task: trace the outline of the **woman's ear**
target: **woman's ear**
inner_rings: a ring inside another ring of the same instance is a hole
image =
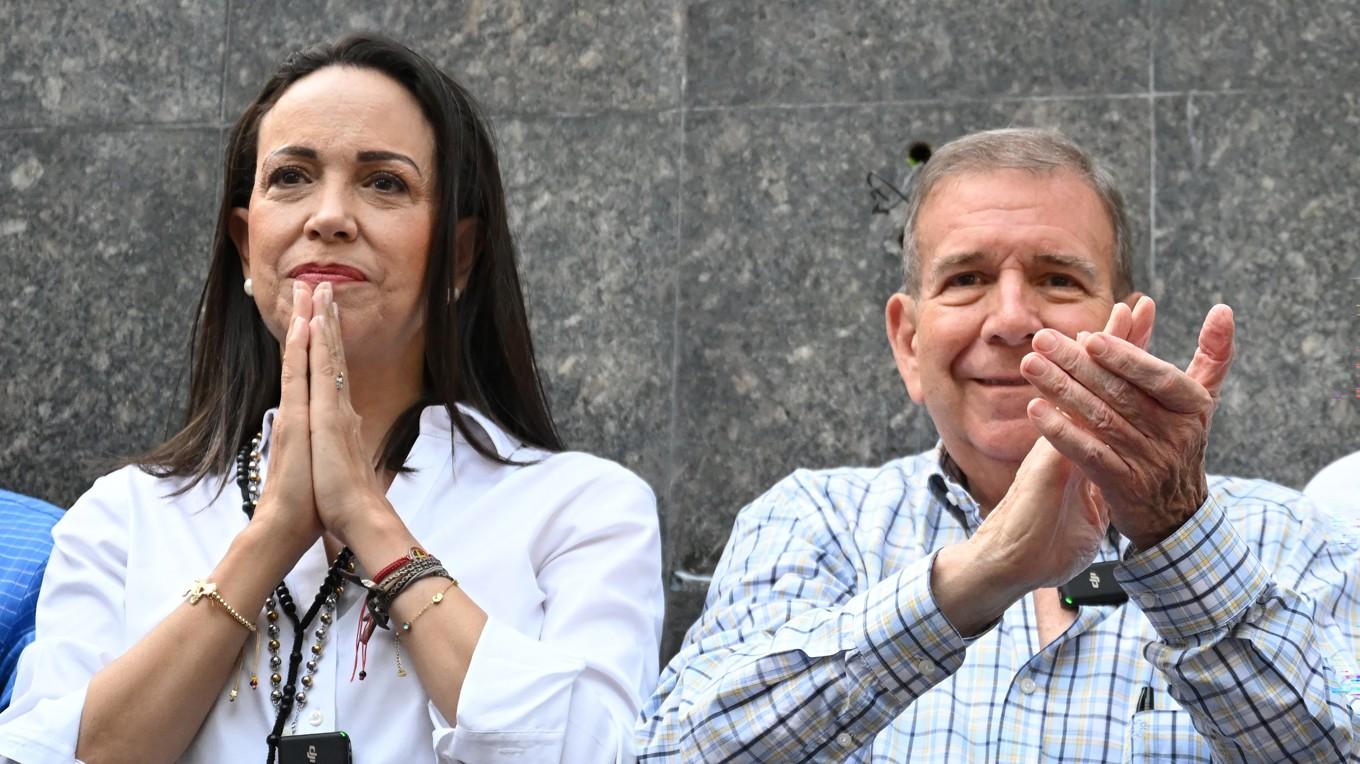
[[[912,400],[919,404],[924,400],[920,374],[919,358],[916,349],[916,309],[915,300],[905,293],[899,292],[890,297],[885,310],[886,327],[889,342],[892,349],[896,365]]]
[[[232,211],[228,221],[228,233],[240,256],[243,275],[243,278],[248,278],[250,273],[249,262],[248,209],[236,206]]]

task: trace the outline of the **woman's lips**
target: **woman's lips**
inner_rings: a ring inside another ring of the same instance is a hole
[[[289,277],[315,286],[320,283],[327,282],[334,284],[349,282],[361,282],[367,280],[362,272],[352,267],[333,264],[324,264],[308,263],[294,269],[288,273]]]

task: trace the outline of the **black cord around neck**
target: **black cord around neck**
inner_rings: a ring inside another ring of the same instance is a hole
[[[307,629],[313,621],[329,596],[335,592],[340,583],[341,571],[346,570],[354,555],[346,546],[339,554],[329,569],[316,597],[303,617],[299,619],[293,599],[285,583],[281,581],[275,589],[275,594],[284,613],[294,628],[294,636],[285,683],[281,688],[282,696],[273,727],[266,739],[268,747],[267,764],[274,764],[285,724],[294,707],[297,678]],[[248,442],[239,452],[237,458],[237,482],[243,498],[242,511],[252,520],[255,504],[250,491],[250,459],[252,446]]]

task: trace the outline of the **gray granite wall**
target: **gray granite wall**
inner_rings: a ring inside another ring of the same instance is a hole
[[[1158,352],[1183,365],[1202,314],[1216,300],[1235,306],[1241,353],[1213,434],[1212,469],[1262,475],[1297,486],[1325,463],[1357,446],[1360,276],[1360,8],[1356,2],[1069,0],[982,2],[895,0],[757,3],[668,0],[503,2],[499,0],[380,5],[356,0],[6,3],[0,15],[0,485],[68,505],[111,458],[149,447],[178,419],[187,330],[206,260],[224,131],[285,49],[355,29],[383,29],[439,60],[487,103],[498,129],[537,339],[556,411],[572,445],[618,459],[650,480],[660,498],[668,571],[711,571],[739,507],[795,467],[877,462],[933,445],[930,421],[908,402],[885,343],[881,306],[897,283],[895,258],[883,250],[884,218],[871,215],[865,172],[897,176],[909,142],[940,143],[969,130],[1016,124],[1058,125],[1104,157],[1122,179],[1134,211],[1141,283],[1161,302]],[[673,579],[667,653],[701,606],[702,587]]]

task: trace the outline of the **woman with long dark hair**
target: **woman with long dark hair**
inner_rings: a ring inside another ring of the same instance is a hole
[[[391,40],[361,35],[289,57],[231,131],[212,259],[194,331],[188,413],[182,429],[148,455],[96,482],[59,523],[38,611],[36,640],[21,659],[13,704],[0,719],[0,762],[341,761],[350,749],[357,761],[617,761],[629,759],[632,720],[655,679],[662,606],[659,539],[653,494],[640,479],[611,462],[562,450],[535,365],[492,137],[471,96],[430,62]]]

